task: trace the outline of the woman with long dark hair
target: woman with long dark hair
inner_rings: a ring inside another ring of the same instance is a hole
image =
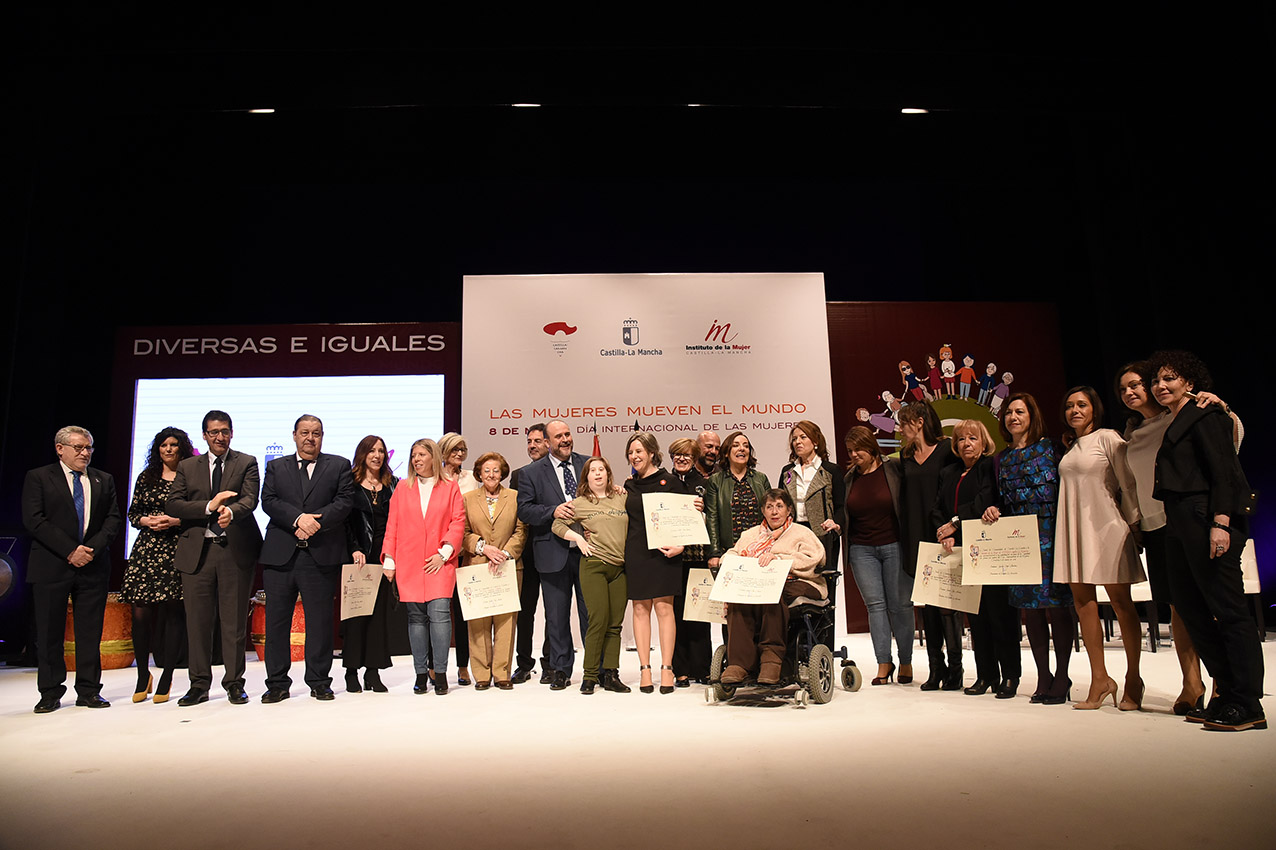
[[[146,466],[136,480],[128,514],[129,522],[139,531],[125,569],[120,600],[132,605],[133,642],[137,668],[137,683],[132,702],[144,702],[154,686],[156,703],[168,701],[173,671],[183,648],[185,633],[181,577],[173,564],[182,521],[163,512],[180,461],[193,456],[193,448],[187,432],[174,427],[166,427],[156,434],[149,449]],[[148,664],[157,633],[164,636],[164,651],[155,659],[164,661],[159,683],[153,683]]]
[[[899,513],[903,560],[902,569],[911,580],[915,574],[919,542],[935,542],[937,525],[931,520],[942,472],[947,466],[960,463],[943,431],[938,415],[928,403],[918,402],[907,405],[899,413],[899,423],[903,437],[900,464],[904,481]],[[924,691],[961,690],[963,683],[961,612],[927,604],[922,609],[923,630],[929,661],[929,677],[919,688]]]
[[[1070,584],[1092,675],[1086,700],[1073,704],[1076,709],[1091,710],[1099,708],[1109,696],[1120,710],[1139,710],[1143,704],[1144,688],[1140,675],[1141,625],[1131,597],[1130,584],[1146,580],[1137,552],[1135,533],[1139,520],[1135,483],[1126,460],[1126,442],[1113,430],[1099,427],[1105,411],[1096,389],[1078,385],[1065,395],[1063,407],[1065,453],[1059,465],[1060,489],[1055,546],[1055,578]],[[1128,668],[1121,703],[1117,703],[1117,683],[1107,673],[1096,587],[1103,584],[1118,620]]]
[[[399,479],[390,472],[388,451],[383,439],[375,435],[367,435],[357,444],[352,465],[355,493],[352,509],[346,521],[347,544],[352,562],[362,567],[370,558],[375,563],[380,563],[392,496]],[[372,614],[343,621],[343,661],[347,693],[360,693],[364,687],[373,692],[386,692],[387,688],[379,677],[379,670],[392,666],[390,651],[390,618],[393,590],[390,580],[383,576]],[[358,669],[365,668],[363,688],[359,684]]]

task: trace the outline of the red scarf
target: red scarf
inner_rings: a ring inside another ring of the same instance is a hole
[[[759,526],[764,532],[760,539],[737,552],[743,557],[757,558],[761,554],[770,550],[776,540],[790,528],[793,522],[791,515],[780,528],[775,530],[767,530],[765,522]]]

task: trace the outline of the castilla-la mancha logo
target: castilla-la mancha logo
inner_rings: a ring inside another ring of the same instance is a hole
[[[631,318],[623,321],[622,332],[622,341],[625,345],[634,346],[638,344],[639,340],[639,326],[637,320]]]
[[[544,325],[542,329],[544,333],[552,338],[551,347],[560,357],[565,353],[568,347],[568,337],[577,332],[578,328],[563,321],[556,321]]]

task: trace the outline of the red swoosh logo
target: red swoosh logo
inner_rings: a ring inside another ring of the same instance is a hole
[[[579,328],[571,326],[563,321],[549,323],[543,327],[543,331],[547,334],[553,336],[560,332],[566,335],[570,335],[576,332]]]

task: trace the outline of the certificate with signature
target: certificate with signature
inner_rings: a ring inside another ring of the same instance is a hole
[[[694,568],[689,570],[685,593],[684,620],[722,624],[726,623],[724,603],[712,600],[710,596],[714,586],[714,580],[711,570],[703,568]]]
[[[371,616],[382,580],[382,564],[366,563],[361,567],[351,563],[343,565],[341,574],[340,617],[343,621],[354,617]]]
[[[994,523],[986,524],[979,520],[965,520],[962,524],[963,583],[987,585],[1029,585],[1040,584],[1042,580],[1042,567],[1037,516],[1033,515],[1020,516],[1003,516]]]
[[[463,619],[467,621],[482,617],[493,616],[519,611],[521,607],[517,582],[516,566],[513,560],[506,560],[493,575],[489,564],[485,563],[466,567],[460,567],[456,569],[457,587]]]
[[[709,541],[703,513],[695,508],[694,503],[697,496],[671,493],[643,493],[642,498],[643,508],[648,544],[652,549],[667,546],[707,545]]]
[[[779,602],[792,564],[790,560],[773,559],[765,566],[760,565],[757,558],[748,558],[726,553],[721,559],[718,573],[710,598],[714,601],[745,604],[771,604]]]
[[[963,584],[963,565],[961,551],[956,546],[951,553],[945,553],[941,545],[934,543],[920,543],[913,586],[912,600],[915,605],[929,605],[973,614],[978,612],[983,588],[979,585]]]

